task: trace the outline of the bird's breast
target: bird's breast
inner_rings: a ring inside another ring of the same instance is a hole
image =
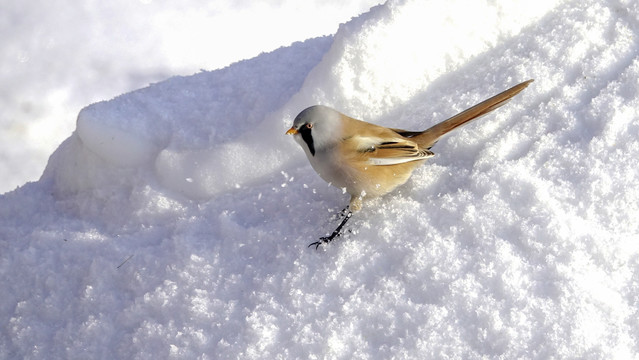
[[[405,182],[419,162],[408,163],[404,164],[385,166],[370,165],[365,161],[358,161],[340,156],[338,151],[317,151],[315,155],[308,154],[309,160],[313,168],[320,176],[324,180],[337,188],[344,189],[350,194],[356,196],[376,197],[386,194]]]
[[[350,177],[349,174],[350,172],[347,164],[343,163],[333,151],[325,151],[318,151],[313,155],[308,154],[309,161],[314,169],[322,179],[336,187],[341,188],[348,187]]]

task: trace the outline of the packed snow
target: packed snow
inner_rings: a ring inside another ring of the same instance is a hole
[[[5,193],[25,183],[39,179],[51,153],[73,131],[79,110],[88,104],[164,80],[172,75],[189,75],[202,69],[216,69],[301,40],[334,33],[339,24],[381,2],[377,0],[317,1],[296,2],[290,1],[254,1],[218,0],[211,2],[184,0],[179,2],[144,0],[111,0],[107,2],[78,2],[74,0],[4,0],[1,5],[0,20],[0,138],[0,193]]]
[[[0,196],[0,324],[0,358],[237,359],[542,358],[630,359],[639,357],[639,220],[639,2],[627,0],[469,2],[461,0],[405,1],[387,1],[341,24],[332,35],[308,38],[217,70],[176,77],[87,106],[78,112],[75,130],[50,157],[41,179]],[[332,230],[349,197],[315,175],[298,145],[284,134],[299,111],[312,104],[326,104],[354,117],[387,126],[420,130],[528,78],[536,81],[504,107],[440,140],[432,149],[436,154],[394,193],[370,201],[349,221],[347,233],[317,250],[306,246]]]

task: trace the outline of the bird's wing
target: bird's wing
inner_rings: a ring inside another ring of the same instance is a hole
[[[378,165],[382,166],[399,164],[414,161],[423,160],[434,155],[433,153],[425,149],[419,149],[417,144],[409,140],[397,137],[387,138],[360,136],[354,136],[344,140],[344,145],[349,148],[355,151],[360,159],[371,165]]]

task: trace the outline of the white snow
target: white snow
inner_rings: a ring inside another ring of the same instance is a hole
[[[563,358],[626,359],[639,357],[639,121],[639,4],[635,1],[529,1],[487,2],[407,0],[387,2],[340,25],[331,36],[308,38],[218,70],[173,77],[141,89],[84,107],[78,115],[75,131],[54,151],[41,178],[0,196],[0,358],[211,359]],[[433,147],[435,155],[393,194],[371,201],[348,222],[349,232],[318,251],[305,246],[332,230],[349,196],[323,182],[312,170],[299,146],[285,134],[297,112],[314,103],[329,105],[355,117],[388,126],[421,130],[529,77],[536,81],[506,106],[445,138]]]
[[[88,104],[164,80],[171,75],[189,75],[202,69],[217,69],[297,41],[334,33],[337,25],[381,2],[377,0],[327,1],[307,1],[303,4],[291,1],[258,1],[218,0],[211,2],[188,0],[179,2],[144,0],[114,0],[106,2],[79,2],[72,0],[7,0],[2,2],[0,14],[0,156],[0,194],[12,190],[28,181],[38,180],[49,156],[73,130],[78,112]]]

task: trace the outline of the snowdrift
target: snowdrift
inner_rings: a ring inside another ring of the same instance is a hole
[[[311,39],[214,71],[173,78],[82,109],[75,132],[53,154],[41,179],[0,197],[0,284],[4,294],[0,304],[0,358],[278,358],[547,358],[551,357],[628,358],[639,357],[639,221],[639,173],[635,167],[639,152],[639,3],[601,1],[498,2],[390,1],[341,25],[334,36]],[[334,228],[336,214],[345,204],[348,196],[324,183],[311,169],[298,146],[284,134],[297,112],[314,103],[326,104],[352,116],[388,126],[420,130],[530,77],[536,81],[505,107],[441,140],[433,149],[437,155],[414,174],[412,180],[391,195],[371,202],[349,222],[351,232],[317,252],[305,246]]]

